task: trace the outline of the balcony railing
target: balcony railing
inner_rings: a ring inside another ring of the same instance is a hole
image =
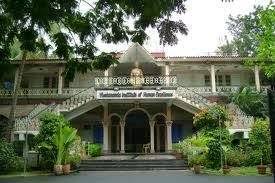
[[[141,76],[133,77],[125,76],[122,76],[118,77],[96,77],[95,80],[95,86],[96,88],[105,87],[126,87],[145,86],[165,86],[170,87],[177,86],[177,77],[175,76]]]
[[[59,95],[58,92],[58,89],[54,88],[53,89],[43,88],[23,88],[25,89],[20,89],[18,93],[19,96],[55,96]],[[60,94],[60,95],[69,96],[73,95],[83,90],[85,90],[85,88],[63,88],[62,90],[62,94]],[[1,89],[0,90],[0,96],[6,96],[8,97],[12,95],[13,94],[13,90]]]
[[[19,97],[31,96],[36,97],[57,97],[61,96],[65,97],[69,97],[78,93],[88,88],[63,88],[61,94],[58,93],[58,89],[33,88],[27,88],[19,90]],[[121,82],[121,80],[111,81],[110,79],[110,82],[105,79],[108,77],[102,77],[104,78],[99,78],[96,80],[95,87],[120,87],[118,86],[127,87],[133,87],[130,82]],[[171,78],[169,80],[160,78],[164,80],[145,80],[145,82],[141,85],[144,86],[158,86],[163,87],[165,86],[172,87],[170,86],[177,87],[177,85],[176,81]],[[217,86],[216,91],[217,94],[227,95],[233,92],[235,92],[241,87],[239,86]],[[212,87],[203,87],[205,86],[197,87],[182,86],[180,87],[186,88],[200,94],[205,95],[213,95],[211,88]],[[0,96],[3,97],[11,97],[13,92],[12,90],[0,89]],[[261,90],[265,93],[269,87],[270,86],[261,86]]]

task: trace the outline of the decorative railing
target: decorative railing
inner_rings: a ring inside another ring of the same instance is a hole
[[[58,89],[54,88],[55,89],[41,88],[23,88],[25,89],[20,89],[18,93],[19,96],[52,96],[59,95],[58,93]],[[62,91],[61,95],[67,96],[71,96],[77,93],[86,89],[87,88],[63,88]],[[0,96],[10,96],[13,94],[13,90],[1,89],[0,90]]]
[[[35,106],[31,112],[25,117],[16,119],[15,122],[14,127],[14,131],[26,132],[27,131],[31,132],[35,132],[39,131],[40,125],[39,116],[45,112],[55,111],[56,104],[52,104],[48,105],[38,104],[40,105]]]
[[[88,88],[63,88],[61,94],[58,94],[58,90],[57,89],[35,88],[28,88],[24,89],[20,89],[18,95],[22,97],[27,96],[59,96],[70,97],[78,93],[86,90]],[[110,80],[106,77],[101,77],[103,78],[96,78],[95,81],[95,85],[97,88],[104,87],[110,87],[121,86],[126,88],[128,87],[132,89],[133,85],[129,84],[129,80],[122,82],[121,78],[116,80]],[[165,80],[164,78],[160,77],[156,80],[149,80],[146,78],[147,80],[144,79],[145,83],[141,86],[158,86],[162,87],[167,86],[173,87],[171,86],[177,87],[178,85],[175,76],[168,76],[171,78]],[[212,88],[207,86],[195,87],[183,86],[181,87],[186,88],[202,95],[211,95],[213,94],[211,89]],[[239,86],[217,86],[216,89],[216,93],[220,94],[227,95],[233,92],[235,92],[241,87]],[[3,97],[11,97],[14,91],[5,89],[0,89],[0,96]],[[270,87],[268,86],[261,86],[262,93],[263,91],[265,94]],[[251,87],[254,88],[256,87]]]
[[[93,87],[91,87],[80,91],[69,98],[62,103],[62,105],[60,105],[60,110],[63,111],[69,111],[75,109],[75,108],[96,98],[96,92]]]
[[[253,123],[254,122],[254,118],[251,116],[246,115],[238,106],[232,103],[231,103],[227,105],[227,109],[228,109],[231,120],[231,124],[228,124],[228,126],[232,129],[249,129]]]
[[[119,86],[117,87],[134,86],[177,86],[177,77],[175,76],[139,76],[135,77],[123,76],[120,76],[116,77],[96,77],[95,80],[95,87],[112,87]]]
[[[211,103],[208,99],[196,92],[188,88],[182,87],[178,87],[178,89],[176,91],[177,97],[185,101],[186,102],[191,104],[201,109],[204,108],[206,108],[212,105],[214,103]]]

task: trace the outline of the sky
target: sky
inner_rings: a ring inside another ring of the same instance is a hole
[[[224,41],[224,36],[228,34],[227,29],[226,22],[230,14],[234,16],[241,14],[246,14],[252,11],[255,5],[261,5],[266,6],[270,0],[235,0],[230,3],[221,2],[221,0],[187,0],[186,5],[187,12],[179,17],[187,25],[189,32],[187,36],[183,35],[178,35],[179,40],[177,45],[173,46],[165,46],[159,45],[159,40],[157,31],[150,29],[146,31],[150,37],[148,41],[143,45],[149,52],[165,52],[167,56],[190,56],[209,55],[213,55],[219,45],[221,45]],[[112,51],[117,52],[124,52],[133,43],[124,43],[115,45],[113,44],[105,44],[98,39],[97,44],[101,51],[110,52]]]

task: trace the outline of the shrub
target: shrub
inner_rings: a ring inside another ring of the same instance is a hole
[[[184,156],[187,156],[188,162],[188,163],[191,167],[194,163],[194,162],[205,159],[204,157],[208,150],[207,144],[210,139],[210,137],[206,136],[202,133],[197,133],[199,134],[196,134],[191,137],[189,137],[178,143],[175,147],[177,147],[180,152],[183,153]],[[204,165],[205,161],[201,161],[202,165]]]
[[[270,154],[271,156],[271,141],[270,132],[269,121],[260,119],[257,119],[253,125],[252,124],[251,130],[249,134],[249,142],[248,142],[253,152],[251,152],[252,160],[254,156],[258,160],[254,159],[255,163],[258,162],[260,162],[261,158],[263,159],[263,163],[270,163],[271,161]]]
[[[224,107],[217,105],[215,105],[196,114],[195,113],[194,120],[194,125],[197,131],[198,130],[211,130],[216,129],[220,127],[224,128],[226,127],[225,122],[230,119],[229,118],[228,114]]]
[[[263,93],[258,92],[251,88],[247,87],[241,87],[237,92],[232,94],[230,97],[230,101],[239,106],[240,109],[248,115],[256,117],[264,117],[267,113],[267,104],[265,96]]]
[[[23,164],[23,162],[21,158],[17,156],[12,145],[12,144],[5,142],[7,141],[1,140],[0,141],[0,173],[3,173],[11,171],[22,170]]]
[[[205,165],[206,163],[206,154],[204,153],[200,153],[198,154],[194,154],[189,156],[189,163],[188,161],[189,166],[198,165]]]
[[[101,155],[101,151],[102,151],[101,145],[97,144],[89,144],[88,147],[88,154],[92,157],[96,157]]]
[[[221,166],[221,144],[218,140],[214,139],[211,139],[207,144],[208,150],[208,154],[207,152],[206,159],[207,163],[206,164],[207,167],[213,169],[219,169]]]
[[[219,141],[220,141],[221,138],[221,141],[222,145],[230,145],[231,141],[231,136],[228,129],[224,128],[220,129],[216,128],[218,129],[214,129],[210,131],[202,131],[205,135],[206,136],[210,137],[211,138],[215,139]]]
[[[77,135],[76,139],[71,146],[69,150],[69,154],[67,158],[67,162],[71,164],[72,169],[76,169],[77,165],[77,163],[78,165],[83,157],[84,159],[85,152],[85,148],[83,146],[81,142],[81,138],[78,136]]]
[[[235,148],[237,149],[230,149],[226,152],[227,164],[227,165],[237,167],[249,165],[248,163],[247,165],[248,157],[247,153],[246,153],[239,148]]]
[[[70,124],[69,123],[63,116],[55,114],[56,113],[46,113],[40,118],[41,124],[39,133],[35,138],[36,144],[39,148],[38,147],[39,152],[42,156],[41,168],[46,169],[51,169],[53,166],[55,162],[55,155],[57,151],[53,143],[54,136],[56,133],[60,122],[63,126],[67,126]],[[53,147],[52,149],[48,149],[42,146],[42,144],[46,144]]]

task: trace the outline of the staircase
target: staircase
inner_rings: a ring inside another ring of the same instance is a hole
[[[210,101],[201,95],[197,93],[190,89],[183,87],[178,87],[177,91],[176,89],[176,94],[177,94],[176,98],[188,104],[197,108],[198,109],[203,109],[208,107],[214,104],[216,104],[211,102]]]
[[[227,124],[228,127],[232,129],[250,129],[252,124],[253,124],[254,120],[255,119],[251,116],[246,115],[238,106],[232,103],[231,103],[226,106],[226,107],[229,113],[229,116],[231,120],[231,124]]]
[[[91,101],[96,99],[96,90],[95,92],[94,87],[90,87],[72,96],[68,99],[63,102],[61,106],[60,104],[60,111],[64,112],[68,112],[73,110]]]
[[[134,171],[155,170],[184,170],[188,169],[188,167],[185,160],[168,159],[148,160],[137,160],[131,159],[129,160],[82,160],[79,169],[81,171]]]
[[[45,105],[43,104],[38,104],[40,105],[36,105],[30,113],[26,116],[22,118],[17,118],[15,121],[14,127],[14,131],[27,131],[38,132],[39,130],[40,123],[39,122],[39,118],[41,115],[42,114],[46,112],[51,112],[55,111],[56,105],[56,104]],[[27,128],[28,125],[28,130]]]

